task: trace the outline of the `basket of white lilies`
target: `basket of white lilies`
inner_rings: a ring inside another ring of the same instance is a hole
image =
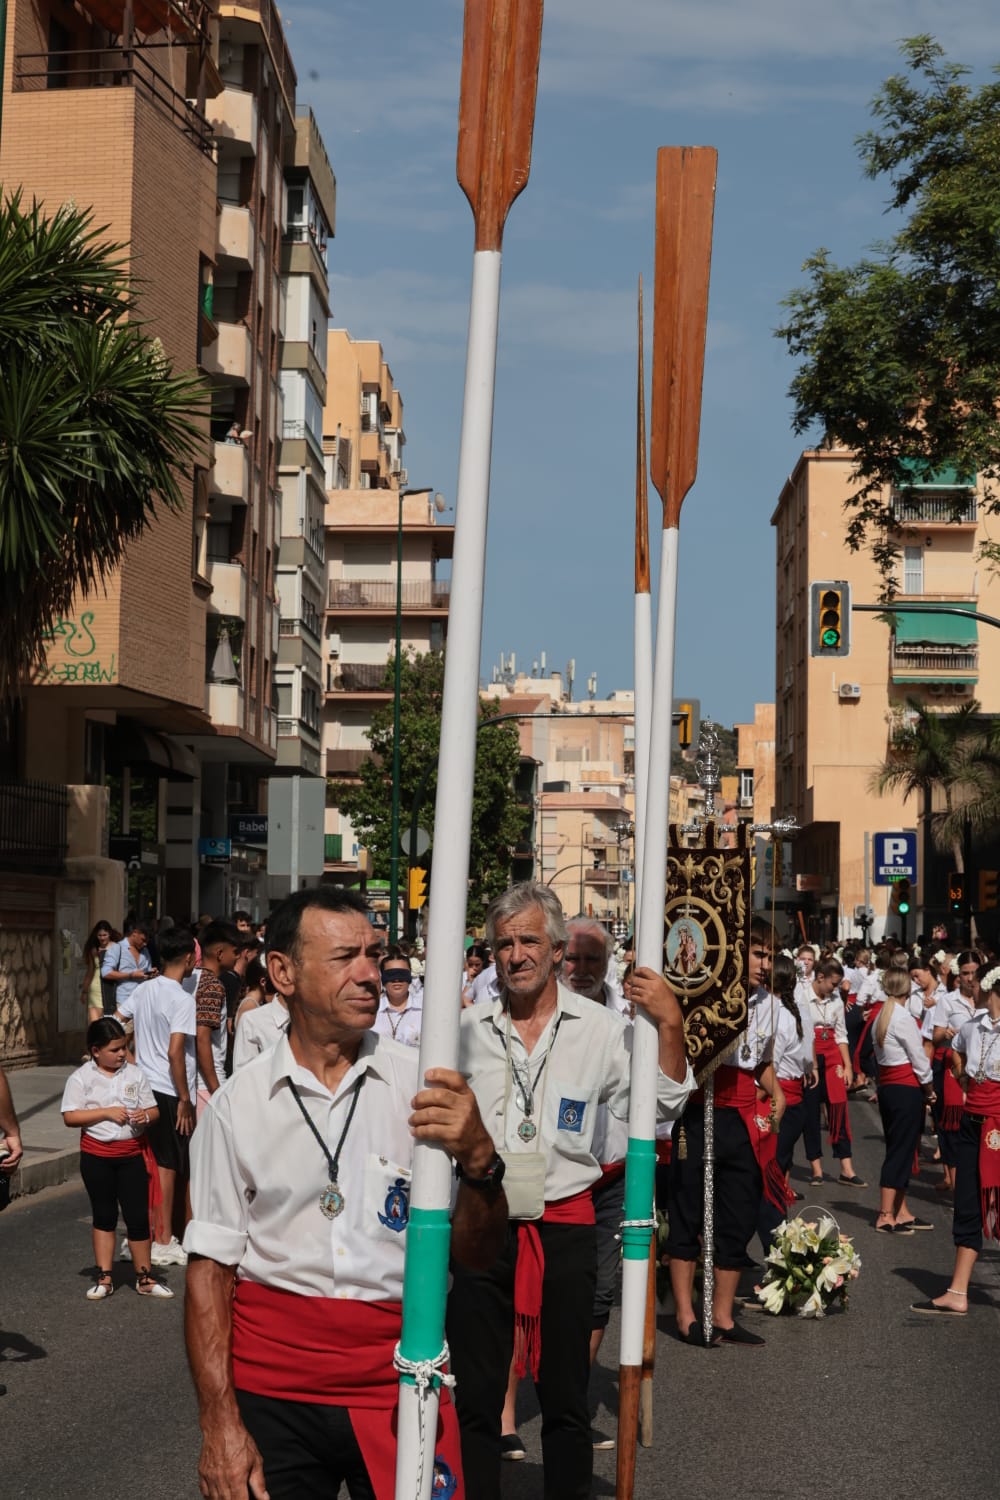
[[[767,1270],[763,1282],[754,1289],[766,1312],[777,1315],[786,1311],[805,1318],[822,1318],[834,1303],[847,1304],[850,1284],[857,1279],[861,1268],[861,1259],[848,1236],[842,1234],[836,1221],[827,1211],[818,1210],[819,1217],[815,1222],[797,1216],[780,1224],[774,1232],[766,1261]]]

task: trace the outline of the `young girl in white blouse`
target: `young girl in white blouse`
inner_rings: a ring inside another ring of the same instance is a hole
[[[919,1024],[909,1009],[911,982],[908,970],[891,969],[884,974],[883,985],[886,998],[874,1025],[874,1049],[879,1069],[877,1095],[885,1138],[885,1156],[880,1177],[880,1207],[876,1224],[877,1232],[910,1234],[917,1229],[931,1229],[932,1224],[914,1217],[906,1204],[905,1194],[921,1135],[927,1104],[934,1101],[931,1065],[924,1048]]]
[[[136,1291],[143,1296],[166,1299],[174,1294],[150,1273],[150,1186],[159,1187],[159,1177],[145,1133],[147,1126],[159,1118],[152,1089],[140,1069],[128,1061],[126,1032],[120,1022],[111,1016],[94,1021],[86,1031],[90,1060],[72,1074],[66,1082],[61,1107],[66,1126],[81,1129],[81,1175],[91,1201],[96,1280],[86,1293],[88,1300],[99,1301],[111,1296],[114,1289],[111,1266],[114,1257],[119,1206],[125,1220],[127,1237],[136,1273]]]

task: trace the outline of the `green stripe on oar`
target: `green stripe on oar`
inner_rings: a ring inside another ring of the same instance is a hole
[[[627,1227],[630,1221],[642,1221],[647,1225],[652,1214],[655,1189],[656,1146],[654,1140],[629,1137],[628,1141],[626,1187],[624,1209],[625,1226],[622,1232],[623,1258],[634,1260],[645,1260],[649,1254],[650,1227]]]
[[[400,1352],[404,1358],[416,1363],[436,1358],[441,1353],[447,1291],[450,1233],[450,1212],[446,1209],[426,1209],[412,1208],[407,1229],[407,1252],[404,1275],[403,1318]],[[402,1380],[412,1384],[414,1378],[403,1373]]]

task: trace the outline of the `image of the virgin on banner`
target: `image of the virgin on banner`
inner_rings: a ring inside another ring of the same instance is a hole
[[[737,829],[737,848],[716,847],[716,825],[707,823],[703,847],[682,848],[676,826],[670,828],[665,915],[665,977],[675,991],[684,1016],[687,1053],[697,1080],[701,1084],[720,1062],[745,1027],[747,1014],[747,959],[752,908],[751,861],[744,828]],[[732,827],[724,829],[727,839],[732,837]]]

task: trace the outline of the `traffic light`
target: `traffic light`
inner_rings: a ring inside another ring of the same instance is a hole
[[[911,881],[907,878],[903,878],[893,883],[891,891],[890,906],[891,912],[903,916],[907,915],[911,909]]]
[[[415,867],[409,870],[408,879],[408,909],[413,910],[421,910],[425,904],[427,897],[427,870]]]
[[[844,657],[850,654],[850,585],[845,580],[814,582],[811,586],[811,656],[816,657]]]
[[[966,888],[964,872],[950,872],[948,882],[948,891],[950,910],[955,913],[964,911]]]
[[[686,749],[690,747],[692,735],[692,707],[690,703],[683,702],[678,706],[681,717],[678,726],[678,742],[681,748]]]
[[[984,911],[990,909],[995,909],[998,905],[998,870],[979,870],[978,875],[978,911]]]

